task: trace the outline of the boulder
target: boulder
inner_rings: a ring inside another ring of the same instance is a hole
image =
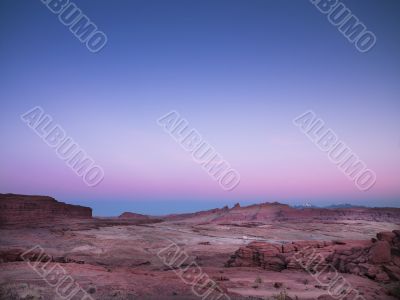
[[[393,232],[389,232],[391,231],[387,232],[379,232],[377,235],[377,239],[380,241],[386,241],[390,243],[392,243],[392,241],[396,236],[397,235]]]
[[[391,279],[396,281],[400,281],[400,267],[392,265],[383,265],[383,269],[387,274],[390,278]]]
[[[294,245],[290,243],[291,244],[287,243],[289,244],[284,244],[282,245],[282,249],[283,253],[290,253],[295,251],[296,249]]]
[[[369,278],[374,279],[379,272],[379,268],[376,266],[370,266],[367,271],[366,274]]]
[[[381,282],[389,282],[390,280],[389,276],[384,272],[381,272],[377,274],[375,278],[376,281]]]
[[[369,259],[370,263],[375,264],[387,263],[391,261],[391,249],[390,244],[386,241],[376,241],[378,242],[374,243],[370,249],[369,254]]]

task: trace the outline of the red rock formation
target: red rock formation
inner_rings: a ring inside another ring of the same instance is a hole
[[[338,242],[332,241],[328,242],[324,241],[300,241],[287,244],[275,244],[263,242],[253,242],[243,247],[239,248],[226,264],[227,267],[261,267],[268,270],[277,271],[285,269],[302,269],[316,271],[320,270],[329,265],[338,271],[344,273],[350,273],[361,276],[370,278],[374,280],[384,282],[400,280],[400,231],[396,230],[392,232],[385,232],[377,233],[377,241],[342,241]]]
[[[61,202],[59,202],[53,198],[45,196],[32,196],[9,194],[0,194],[0,226],[9,225],[30,225],[43,223],[47,223],[51,221],[55,221],[67,218],[92,218],[92,208],[68,204]]]
[[[226,206],[221,209],[219,208],[203,211],[196,212],[194,213],[174,214],[167,215],[163,217],[163,219],[171,221],[179,220],[192,219],[201,218],[205,218],[212,219],[218,216],[225,214],[229,212],[229,208]]]
[[[259,223],[264,223],[288,221],[295,221],[304,222],[308,220],[313,221],[361,220],[385,222],[391,222],[393,223],[400,222],[400,208],[371,208],[363,207],[341,208],[304,208],[300,209],[291,207],[287,205],[275,202],[273,203],[265,203],[246,206],[241,206],[237,203],[234,207],[230,209],[226,207],[219,209],[215,209],[187,214],[169,215],[164,218],[167,220],[189,220],[192,222],[201,222],[222,224],[250,222]]]
[[[150,217],[146,215],[139,214],[130,212],[124,212],[117,218],[124,219],[129,219],[142,220],[146,220],[150,219]]]

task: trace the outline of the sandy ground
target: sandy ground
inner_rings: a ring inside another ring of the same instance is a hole
[[[375,236],[377,232],[399,229],[398,225],[389,223],[357,221],[342,221],[326,223],[294,223],[262,224],[249,226],[204,224],[200,225],[182,222],[167,222],[152,224],[113,226],[94,228],[85,228],[88,226],[57,226],[32,229],[0,229],[0,249],[28,249],[36,245],[42,247],[46,253],[54,257],[62,257],[67,263],[60,264],[73,279],[95,299],[202,299],[193,293],[191,285],[183,282],[179,276],[164,263],[157,253],[173,243],[179,246],[180,251],[187,254],[189,262],[196,262],[207,276],[212,279],[233,299],[274,299],[282,292],[294,299],[330,299],[326,287],[319,285],[307,272],[295,271],[270,272],[259,268],[225,268],[225,264],[233,253],[241,246],[255,240],[273,242],[278,242],[298,240],[369,239]],[[0,262],[0,297],[5,298],[23,299],[24,295],[31,295],[31,299],[57,299],[55,290],[25,262]],[[345,279],[367,299],[395,299],[387,295],[387,287],[365,278],[345,273]],[[57,265],[55,261],[48,265]]]

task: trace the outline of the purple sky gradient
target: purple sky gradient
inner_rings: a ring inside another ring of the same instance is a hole
[[[396,1],[345,2],[352,10],[377,36],[377,45],[369,53],[359,53],[327,20],[309,1],[122,1],[114,3],[107,1],[74,1],[110,37],[107,46],[97,54],[90,53],[40,1],[5,0],[0,5],[0,78],[1,86],[0,135],[1,139],[0,174],[0,192],[49,195],[61,200],[92,205],[98,214],[115,214],[125,209],[162,213],[211,207],[238,202],[280,201],[293,204],[307,202],[319,205],[344,202],[374,206],[400,206],[400,44],[398,36],[400,29],[400,4]],[[35,106],[41,106],[105,170],[104,182],[95,187],[87,187],[18,116]],[[241,175],[240,185],[231,192],[224,191],[174,140],[157,125],[156,120],[171,110],[177,110]],[[371,190],[362,192],[292,123],[293,119],[311,108],[377,175],[377,182]]]

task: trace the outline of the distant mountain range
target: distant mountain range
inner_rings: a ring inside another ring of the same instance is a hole
[[[305,206],[307,207],[296,208],[276,202],[272,203],[264,203],[251,205],[242,207],[238,203],[232,208],[226,207],[186,214],[178,214],[163,216],[163,220],[195,223],[238,224],[248,223],[249,225],[259,223],[267,223],[284,221],[305,222],[308,220],[331,221],[340,220],[359,220],[383,222],[400,222],[400,208],[371,208],[358,206],[354,206],[347,204],[331,206],[324,208]]]
[[[337,204],[333,204],[326,206],[316,206],[311,204],[305,203],[307,204],[299,205],[295,205],[291,206],[291,207],[299,209],[308,208],[325,208],[329,209],[348,208],[361,208],[361,207],[365,208],[365,206],[355,205],[354,205],[347,203]]]
[[[314,207],[310,205],[293,207],[276,202],[271,203],[267,203],[255,204],[243,207],[238,203],[231,208],[227,206],[204,211],[182,214],[174,214],[163,216],[148,216],[131,212],[125,212],[117,219],[121,221],[158,222],[166,221],[181,222],[196,224],[205,224],[209,223],[218,224],[238,224],[252,226],[259,224],[264,224],[284,221],[305,222],[312,220],[325,221],[357,220],[400,223],[400,208],[371,208],[344,204],[332,205],[324,208]],[[33,196],[6,194],[0,194],[0,224],[24,224],[42,222],[51,223],[54,218],[58,219],[65,218],[75,218],[92,219],[92,212],[91,208],[74,205],[71,205],[56,201],[54,198],[43,196]]]

